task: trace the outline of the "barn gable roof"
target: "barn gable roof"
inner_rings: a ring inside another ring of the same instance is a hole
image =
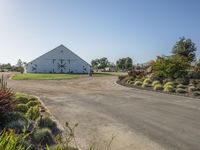
[[[55,48],[51,50],[36,58],[28,63],[28,64],[33,62],[34,61],[35,61],[45,55],[52,52],[53,51],[59,48],[59,47],[63,47],[65,51],[69,51],[73,54],[84,62],[88,65],[91,66],[91,65],[80,57],[72,51],[63,45],[62,44],[60,45]]]

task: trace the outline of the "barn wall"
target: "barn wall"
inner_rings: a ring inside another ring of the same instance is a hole
[[[61,45],[53,50],[43,55],[29,63],[28,64],[26,68],[26,72],[31,73],[89,73],[91,68],[89,67],[91,66],[75,54],[69,50],[65,47]]]

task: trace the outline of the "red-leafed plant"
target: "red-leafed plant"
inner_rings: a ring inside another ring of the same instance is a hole
[[[1,119],[4,115],[5,114],[8,112],[12,111],[14,107],[14,103],[13,99],[15,94],[12,89],[7,87],[7,83],[4,79],[2,74],[2,76],[0,80],[0,117]]]

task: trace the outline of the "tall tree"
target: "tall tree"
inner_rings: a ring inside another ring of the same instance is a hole
[[[133,63],[132,59],[129,57],[127,57],[125,61],[125,66],[126,70],[132,67]]]
[[[185,58],[187,61],[191,63],[191,62],[195,61],[196,55],[195,53],[197,48],[196,49],[195,43],[193,43],[191,39],[186,39],[185,37],[181,37],[179,41],[177,41],[172,50],[172,52],[174,55],[178,55]]]

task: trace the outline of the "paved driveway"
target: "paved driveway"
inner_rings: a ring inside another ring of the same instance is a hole
[[[64,125],[66,121],[73,123],[79,122],[79,126],[76,133],[78,141],[83,149],[87,146],[85,145],[93,141],[97,141],[110,140],[113,134],[115,138],[112,144],[112,150],[139,150],[137,149],[146,150],[166,149],[179,150],[196,150],[200,149],[200,100],[196,99],[177,96],[141,90],[124,87],[116,84],[116,77],[82,77],[84,78],[77,79],[58,81],[9,81],[9,86],[11,86],[17,91],[25,92],[39,96],[41,99],[59,121]]]

